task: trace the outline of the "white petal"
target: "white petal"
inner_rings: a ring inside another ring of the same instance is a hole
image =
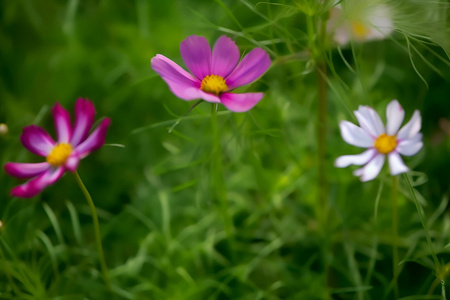
[[[354,112],[357,119],[361,127],[367,132],[374,138],[378,137],[380,135],[385,132],[384,126],[378,114],[375,110],[370,107],[366,106],[359,106],[358,110]]]
[[[419,132],[421,128],[421,118],[420,111],[416,110],[408,123],[403,126],[400,130],[397,135],[397,138],[400,140],[412,139]]]
[[[329,19],[327,22],[327,32],[332,34],[334,31],[333,39],[340,45],[344,45],[348,43],[350,39],[350,33],[348,21],[344,21],[342,15],[342,10],[340,4],[336,6],[331,8],[329,12]]]
[[[350,40],[350,34],[348,29],[342,26],[339,26],[335,31],[335,33],[333,37],[336,43],[342,46],[346,45]]]
[[[370,137],[371,136],[367,133],[361,128],[350,122],[346,121],[341,121],[340,124],[340,129],[342,137],[346,142],[354,146],[367,148],[373,146],[374,140]]]
[[[409,171],[409,169],[403,162],[400,156],[397,152],[394,151],[389,154],[388,155],[388,161],[391,175],[395,176],[396,175]]]
[[[397,100],[392,100],[388,105],[386,109],[386,133],[391,136],[396,134],[400,127],[403,121],[405,113],[402,107]]]
[[[423,147],[422,136],[420,133],[416,135],[414,139],[400,141],[397,146],[396,151],[405,156],[411,156],[416,154]]]
[[[337,167],[342,168],[346,167],[350,165],[363,165],[365,164],[372,159],[377,152],[375,149],[371,148],[360,154],[356,155],[346,155],[338,157],[335,161],[334,165]]]
[[[385,155],[379,154],[378,154],[367,164],[362,168],[356,170],[352,173],[356,176],[360,176],[360,180],[364,182],[369,181],[377,177],[384,163],[385,159]]]
[[[383,39],[387,37],[387,36],[391,34],[394,28],[389,7],[385,5],[378,5],[368,17],[369,21],[373,27],[373,28],[367,37],[367,39]]]

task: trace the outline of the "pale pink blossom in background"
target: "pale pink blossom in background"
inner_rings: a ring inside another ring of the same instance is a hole
[[[362,42],[374,40],[380,40],[384,39],[390,35],[394,28],[391,16],[391,12],[388,6],[383,4],[377,5],[369,5],[366,7],[359,3],[357,5],[358,9],[357,12],[351,12],[352,8],[348,8],[351,13],[346,13],[340,4],[334,7],[330,11],[330,16],[327,25],[327,30],[332,36],[334,41],[338,44],[342,46],[346,45],[352,40],[356,42]]]

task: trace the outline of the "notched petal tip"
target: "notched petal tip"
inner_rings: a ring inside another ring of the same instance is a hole
[[[58,143],[67,143],[70,141],[72,134],[72,126],[69,112],[64,108],[57,102],[56,103],[52,108],[53,120],[54,118],[54,123],[56,130]]]
[[[31,198],[37,195],[41,192],[48,186],[53,184],[62,177],[65,171],[66,170],[62,167],[55,169],[50,169],[38,176],[30,180],[23,184],[13,188],[10,193],[12,197],[13,196],[23,198]]]
[[[334,165],[335,167],[342,168],[347,167],[351,165],[363,165],[369,162],[376,154],[376,150],[375,150],[371,148],[362,153],[354,155],[344,155],[339,157],[335,160]]]
[[[353,174],[356,176],[360,176],[360,181],[365,182],[370,181],[376,178],[380,172],[384,164],[385,159],[385,155],[383,155],[379,154],[374,157],[363,167],[354,171]]]
[[[404,163],[402,159],[399,154],[400,153],[394,152],[393,152],[388,155],[388,159],[389,167],[391,175],[395,176],[409,171],[409,169]]]
[[[50,166],[47,162],[37,163],[19,163],[9,162],[4,165],[5,172],[11,176],[17,177],[20,178],[31,178],[36,176],[44,172],[50,168]]]
[[[403,140],[410,139],[414,139],[414,138],[419,132],[421,128],[421,114],[419,110],[415,110],[410,120],[399,130],[397,135],[398,139]]]
[[[90,153],[102,147],[105,142],[106,133],[109,126],[111,122],[111,118],[105,118],[95,130],[88,136],[86,140],[85,140],[74,149],[74,151],[81,159],[85,157]]]
[[[402,107],[398,101],[394,99],[387,105],[386,110],[386,133],[389,135],[396,135],[404,119],[404,117],[405,113]]]
[[[200,36],[192,35],[183,40],[180,44],[180,53],[184,62],[189,70],[201,81],[205,76],[211,75],[211,57],[212,55],[210,46],[208,42],[205,37]]]
[[[256,80],[260,77],[267,71],[271,64],[271,60],[269,56],[266,51],[260,48],[255,48],[246,55],[237,66],[226,79],[226,83],[230,90],[238,87],[246,85]]]
[[[73,147],[75,147],[80,143],[85,140],[88,135],[91,128],[94,122],[95,113],[96,113],[94,105],[89,99],[78,98],[75,104],[75,123],[72,136],[70,142]]]
[[[221,76],[225,78],[233,71],[237,64],[239,60],[240,56],[239,50],[235,42],[230,38],[224,35],[222,35],[216,42],[213,48],[212,56],[211,69],[212,74]]]
[[[55,142],[49,134],[42,128],[38,126],[34,125],[29,125],[31,126],[24,127],[22,133],[20,137],[21,143],[22,141],[23,146],[31,152],[38,155],[45,157],[51,152],[55,144]]]
[[[367,148],[373,146],[373,140],[369,134],[361,128],[354,124],[348,121],[340,121],[340,129],[341,135],[345,142],[351,145],[359,147]]]

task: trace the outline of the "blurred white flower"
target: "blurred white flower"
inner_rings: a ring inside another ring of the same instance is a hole
[[[389,7],[384,4],[371,3],[371,1],[366,1],[360,0],[360,1],[352,3],[353,1],[346,2],[347,5],[343,7],[339,4],[330,10],[330,17],[327,26],[328,32],[332,35],[335,42],[342,46],[347,44],[351,40],[359,42],[374,40],[380,40],[385,38],[391,34],[393,30],[393,24],[391,18],[391,12]]]
[[[409,156],[415,155],[423,146],[422,139],[422,134],[419,132],[421,128],[421,117],[420,112],[416,110],[408,123],[399,130],[404,118],[404,110],[397,100],[393,100],[388,105],[386,111],[386,127],[384,127],[380,117],[375,110],[367,106],[359,106],[358,110],[354,112],[361,127],[347,121],[340,121],[340,127],[342,138],[348,143],[357,147],[368,148],[365,152],[357,155],[345,155],[337,158],[334,166],[342,168],[351,165],[364,165],[362,168],[355,170],[353,174],[360,177],[361,181],[368,181],[373,179],[379,174],[387,155],[391,175],[397,175],[409,171],[408,167],[404,164],[400,155]]]

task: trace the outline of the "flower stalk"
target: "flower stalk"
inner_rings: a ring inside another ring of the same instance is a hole
[[[90,208],[93,221],[95,239],[100,263],[102,276],[108,288],[111,289],[111,286],[108,273],[108,269],[105,261],[103,249],[101,240],[101,236],[99,224],[98,217],[96,210],[95,205],[89,192],[82,181],[78,173],[75,170],[74,175],[75,179],[87,201]]]
[[[327,200],[327,190],[326,165],[326,128],[327,92],[327,88],[324,76],[326,76],[326,65],[323,63],[319,63],[317,67],[318,95],[318,104],[317,127],[317,134],[318,156],[318,177],[319,199],[320,206],[323,213],[323,223],[327,218],[328,211]]]
[[[218,104],[212,104],[211,115],[211,125],[213,137],[212,166],[212,170],[211,171],[213,180],[212,185],[213,194],[218,201],[221,208],[220,210],[221,212],[226,234],[229,241],[231,241],[233,230],[233,226],[232,222],[230,218],[229,209],[229,205],[227,197],[227,193],[225,185],[225,181],[224,177],[222,152],[220,144],[220,139],[218,129],[217,112]]]
[[[392,176],[392,195],[393,199],[392,204],[392,220],[393,242],[393,282],[395,297],[396,300],[399,294],[398,285],[398,264],[399,260],[398,249],[398,176]]]

